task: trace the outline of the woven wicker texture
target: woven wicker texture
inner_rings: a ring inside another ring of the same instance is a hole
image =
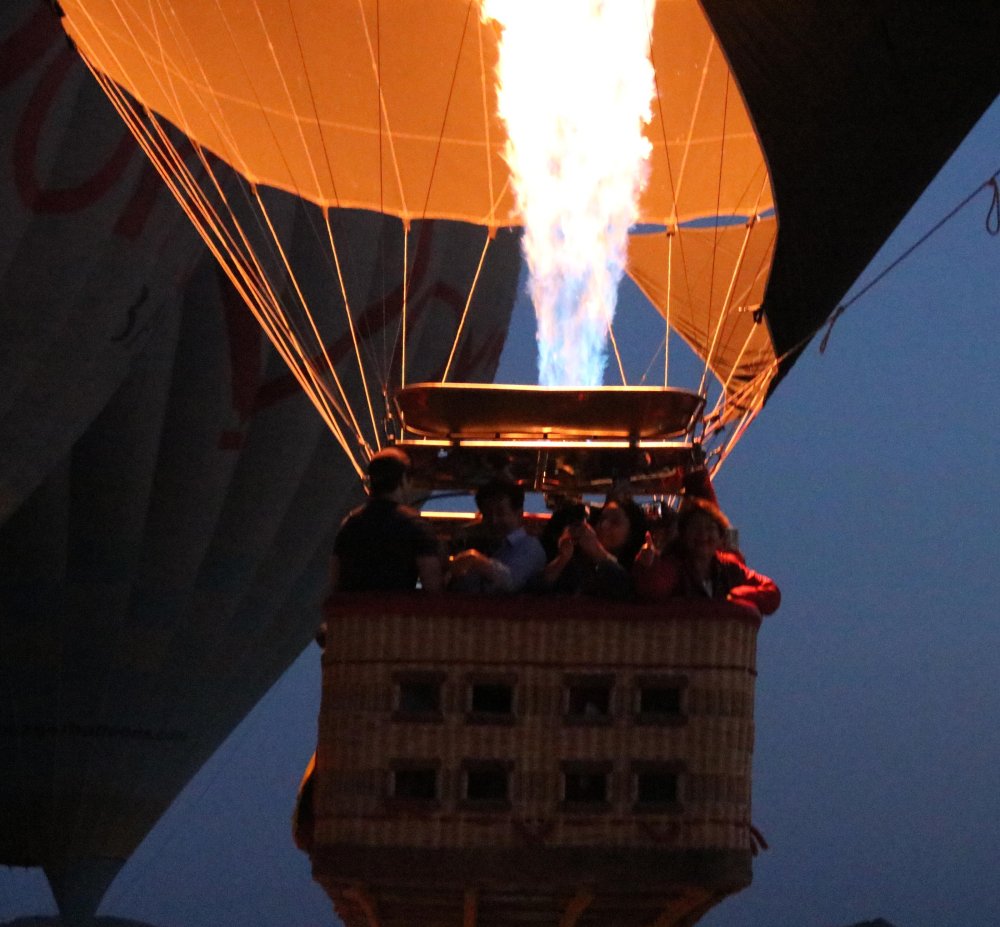
[[[691,923],[713,903],[750,882],[750,788],[757,619],[738,607],[714,603],[672,603],[655,607],[550,598],[490,599],[409,595],[388,598],[344,597],[329,609],[315,786],[313,868],[348,927],[519,924],[635,925]]]

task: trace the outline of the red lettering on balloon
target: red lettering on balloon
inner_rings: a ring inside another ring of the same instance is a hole
[[[38,212],[60,214],[77,211],[98,201],[120,178],[137,145],[131,134],[126,132],[108,161],[89,178],[78,186],[59,189],[47,189],[42,187],[35,174],[34,167],[46,118],[56,96],[70,69],[76,61],[76,54],[67,48],[51,62],[33,92],[24,111],[14,142],[14,180],[19,193],[26,206]]]
[[[243,424],[256,412],[302,393],[297,379],[290,373],[261,382],[260,358],[261,332],[251,314],[227,278],[220,272],[220,285],[229,338],[232,367],[233,404]],[[467,294],[441,279],[428,279],[435,234],[435,222],[426,220],[421,223],[410,279],[409,324],[416,325],[431,305],[445,305],[458,317],[464,309]],[[370,339],[387,328],[397,325],[402,314],[403,291],[401,282],[382,298],[367,305],[354,324],[360,340]],[[452,369],[452,377],[457,380],[466,378],[483,365],[496,364],[504,343],[504,332],[498,331],[490,335],[476,350],[460,350]],[[309,360],[318,367],[326,368],[327,358],[335,365],[354,352],[350,333],[345,332],[327,346],[326,356],[319,352]],[[220,437],[220,448],[237,449],[243,445],[244,432],[227,429]],[[396,345],[390,369],[398,371],[401,348]]]
[[[410,297],[408,307],[408,323],[416,324],[428,306],[434,289],[424,290],[434,236],[434,222],[426,219],[421,224],[410,280]],[[401,319],[403,304],[403,288],[401,282],[382,298],[368,305],[355,322],[355,327],[359,340],[365,341]],[[293,375],[289,374],[264,383],[257,396],[257,408],[267,407],[298,393],[301,387]],[[353,353],[353,344],[350,333],[346,332],[327,346],[326,355],[335,366],[349,353]],[[400,350],[397,345],[389,370],[399,369]],[[319,353],[309,360],[320,367],[326,367],[326,357]],[[465,302],[459,301],[459,310]]]
[[[467,381],[474,373],[476,369],[482,366],[489,366],[494,367],[498,363],[505,341],[505,332],[501,330],[493,332],[475,351],[462,350],[458,353],[450,373],[450,378],[454,381]],[[443,367],[434,379],[440,379],[444,372]]]
[[[61,36],[65,37],[58,25],[51,11],[39,5],[33,14],[16,30],[0,43],[0,89],[3,89],[35,65],[49,47]]]

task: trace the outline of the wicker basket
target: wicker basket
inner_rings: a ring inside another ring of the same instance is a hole
[[[689,924],[723,896],[750,883],[750,785],[757,616],[725,602],[675,602],[651,607],[587,599],[432,597],[417,595],[341,597],[329,613],[313,800],[312,867],[348,925],[535,923]]]

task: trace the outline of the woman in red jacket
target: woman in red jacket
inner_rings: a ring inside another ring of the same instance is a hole
[[[764,615],[772,614],[780,605],[780,591],[771,579],[748,568],[739,553],[723,549],[729,530],[728,520],[714,504],[700,499],[687,499],[678,518],[678,537],[670,549],[657,554],[649,538],[637,558],[632,572],[639,598],[661,599],[669,596],[726,600],[750,607]]]

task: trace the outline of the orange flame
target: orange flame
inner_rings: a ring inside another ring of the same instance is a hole
[[[654,83],[648,48],[655,0],[483,0],[483,16],[503,25],[498,64],[498,107],[509,131],[506,152],[525,225],[523,246],[530,273],[530,290],[538,322],[539,382],[543,385],[595,386],[602,384],[607,340],[627,253],[627,234],[638,213],[638,199],[646,180],[650,146],[642,127],[650,121]]]

